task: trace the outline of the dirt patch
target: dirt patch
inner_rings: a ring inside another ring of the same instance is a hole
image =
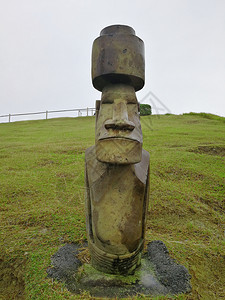
[[[9,158],[10,156],[11,155],[5,154],[0,154],[0,159]]]
[[[56,172],[56,177],[58,177],[64,179],[74,179],[74,174],[62,172],[58,172],[57,174]]]
[[[178,148],[185,147],[185,145],[181,144],[173,144],[168,147],[170,148]]]
[[[33,215],[29,213],[24,213],[21,215],[17,215],[11,214],[13,215],[7,215],[3,217],[3,222],[8,225],[18,225],[22,227],[23,228],[27,229],[27,227],[29,227],[42,226],[45,222],[49,223],[52,222],[53,215],[51,214],[44,213],[41,215],[42,214]]]
[[[200,123],[200,121],[198,120],[191,120],[184,122],[187,124],[193,124]]]
[[[54,151],[55,153],[60,154],[73,155],[77,155],[84,154],[86,149],[87,148],[81,147],[83,148],[75,148],[59,149]]]
[[[25,286],[24,277],[25,261],[20,259],[15,259],[9,262],[8,261],[4,261],[4,259],[0,259],[0,299],[6,300],[11,299],[18,299],[20,300],[25,299]]]
[[[225,155],[225,146],[218,146],[212,145],[210,146],[198,146],[197,148],[189,150],[191,152],[202,154],[215,155],[224,157]]]
[[[223,200],[219,201],[219,199],[210,198],[206,197],[202,198],[204,197],[197,197],[199,196],[196,197],[198,201],[207,205],[216,211],[223,212],[224,212],[225,208],[225,204]]]
[[[204,180],[204,175],[200,173],[195,173],[188,170],[183,169],[175,166],[176,167],[170,167],[163,169],[160,170],[160,169],[155,170],[155,175],[161,178],[163,178],[176,181],[185,179],[194,180]]]
[[[54,161],[47,159],[43,159],[42,161],[38,162],[38,167],[42,167],[54,165],[58,165],[58,163]]]

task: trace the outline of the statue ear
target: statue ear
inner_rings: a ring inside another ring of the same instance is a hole
[[[95,114],[96,116],[96,120],[97,120],[100,107],[100,103],[101,101],[100,100],[96,100],[96,110]]]

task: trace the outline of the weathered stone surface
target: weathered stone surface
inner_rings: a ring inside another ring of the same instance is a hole
[[[128,261],[133,259],[135,264],[138,267],[144,238],[146,217],[146,211],[148,207],[148,187],[149,165],[149,153],[142,149],[142,160],[139,164],[119,165],[112,165],[99,162],[96,158],[95,153],[95,148],[94,146],[86,150],[86,181],[88,194],[86,198],[87,200],[86,206],[87,212],[87,227],[90,246],[90,250],[93,255],[93,262],[96,267],[111,273],[123,273],[123,268],[125,273],[132,269],[133,264]],[[102,267],[95,265],[99,263]],[[121,263],[123,267],[120,268]]]
[[[137,91],[144,87],[145,75],[144,43],[139,37],[135,36],[135,32],[131,27],[123,25],[113,25],[107,27],[102,30],[99,37],[93,42],[92,57],[92,78],[94,87],[100,91],[102,91],[104,87],[110,84],[114,84],[121,83],[135,87],[136,92]]]
[[[135,92],[144,86],[144,44],[135,34],[134,30],[130,26],[112,25],[102,30],[99,38],[94,41],[92,56],[92,77],[94,87],[102,92],[101,102],[96,101],[96,122],[95,145],[87,150],[85,155],[86,199],[86,212],[88,241],[92,264],[97,270],[115,274],[132,274],[140,264],[143,247],[148,201],[149,179],[149,154],[142,147],[142,133],[140,121],[139,106]]]
[[[98,160],[102,162],[114,164],[133,164],[141,161],[142,149],[142,133],[138,108],[138,104],[134,88],[130,86],[122,84],[116,84],[114,85],[109,85],[103,89],[100,105],[96,118],[96,136],[95,140],[96,148],[96,155]]]

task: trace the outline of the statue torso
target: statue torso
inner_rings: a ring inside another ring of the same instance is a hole
[[[145,214],[148,204],[148,184],[149,162],[149,153],[142,149],[142,158],[141,163],[125,165],[114,165],[100,162],[96,159],[95,152],[95,146],[87,148],[85,157],[86,169],[86,183],[88,188],[86,202],[88,214],[87,219],[90,236],[93,238],[93,243],[102,250],[112,254],[123,255],[135,251],[143,240],[144,236],[145,218]]]

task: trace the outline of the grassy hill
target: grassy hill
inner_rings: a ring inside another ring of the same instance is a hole
[[[65,243],[86,240],[84,200],[84,150],[94,144],[94,132],[95,122],[94,117],[80,118],[67,118],[0,124],[0,210],[1,216],[0,273],[0,299],[87,299],[88,295],[78,296],[70,294],[62,284],[46,278],[46,269],[50,264],[50,257]],[[150,205],[146,236],[147,242],[160,239],[166,244],[172,257],[187,267],[192,276],[192,294],[177,297],[173,299],[224,299],[225,273],[225,158],[225,119],[210,115],[187,114],[180,116],[171,115],[142,117],[144,148],[151,154],[150,189]],[[135,299],[152,299],[146,297]],[[159,299],[169,299],[164,297]]]

